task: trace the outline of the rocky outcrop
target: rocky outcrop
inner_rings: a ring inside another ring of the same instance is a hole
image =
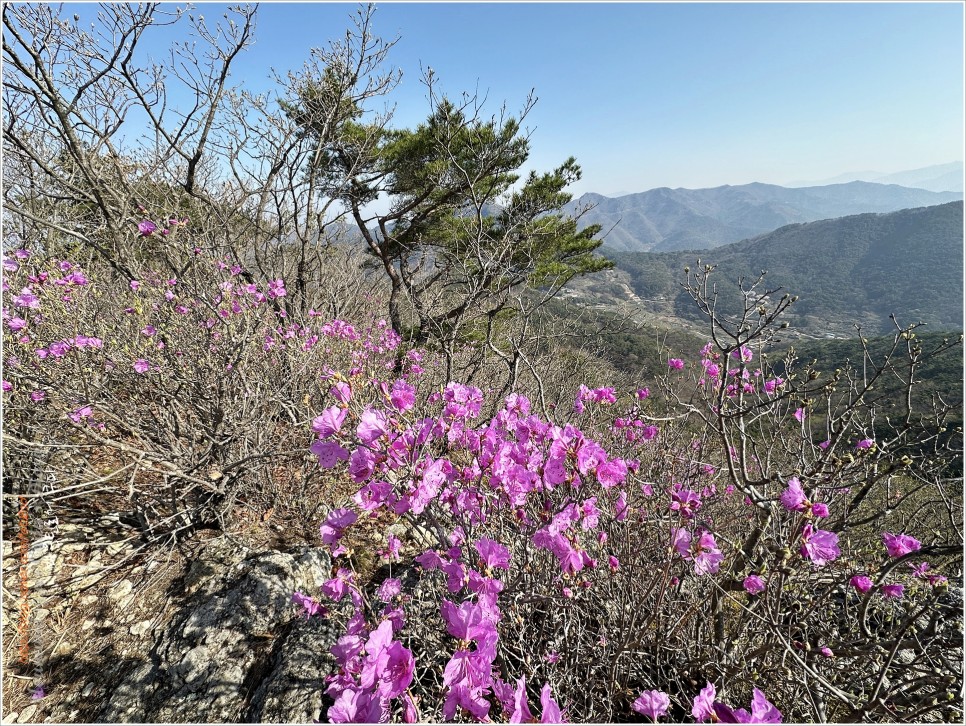
[[[325,675],[332,670],[329,649],[339,635],[328,620],[319,617],[308,619],[298,613],[290,600],[294,589],[314,592],[329,573],[329,556],[320,549],[306,549],[295,553],[267,552],[248,557],[232,564],[210,560],[195,561],[186,579],[199,588],[161,633],[150,652],[150,660],[129,672],[119,683],[96,718],[102,722],[310,722],[320,717]]]
[[[83,546],[84,532],[68,526],[57,538],[32,543],[30,565],[34,658],[41,665],[32,680],[4,681],[4,722],[32,722],[304,723],[324,719],[324,677],[336,670],[329,650],[340,635],[331,621],[322,617],[305,618],[304,610],[291,601],[295,590],[317,595],[320,584],[331,576],[331,561],[325,549],[303,546],[288,552],[250,550],[223,537],[203,545],[182,557],[185,564],[164,581],[155,576],[165,568],[155,559],[112,571],[110,554],[92,554],[90,545]],[[4,581],[16,587],[16,559],[10,543],[4,542]],[[4,602],[4,630],[8,636],[14,631],[17,615],[14,600]],[[30,701],[29,691],[42,682],[48,694],[43,699]]]

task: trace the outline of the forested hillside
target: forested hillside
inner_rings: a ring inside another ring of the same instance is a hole
[[[860,324],[868,335],[882,333],[893,328],[889,316],[895,314],[901,323],[923,321],[934,330],[963,328],[963,203],[951,203],[884,214],[866,214],[783,227],[767,234],[713,250],[670,253],[636,253],[607,251],[641,301],[642,310],[671,311],[687,320],[698,320],[693,304],[679,286],[685,266],[713,264],[721,281],[752,280],[766,270],[766,286],[801,298],[788,314],[796,329],[818,336],[854,334],[854,324]],[[718,310],[733,313],[741,300],[723,287]]]

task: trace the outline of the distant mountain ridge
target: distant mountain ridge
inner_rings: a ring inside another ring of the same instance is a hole
[[[615,278],[627,284],[643,310],[693,320],[700,318],[691,298],[680,288],[684,266],[697,263],[716,265],[715,277],[722,292],[717,310],[722,313],[734,312],[741,302],[732,285],[740,277],[750,281],[766,270],[766,285],[801,297],[790,311],[791,325],[819,337],[854,334],[853,323],[862,323],[870,334],[887,333],[892,325],[888,316],[895,313],[900,323],[926,322],[930,330],[963,328],[963,203],[950,203],[883,214],[872,213],[786,226],[755,238],[700,252],[639,253],[604,250],[616,263]],[[587,289],[592,291],[594,283],[588,280]]]
[[[963,192],[964,172],[964,164],[960,161],[945,163],[887,174],[872,171],[850,172],[826,180],[807,182],[793,182],[783,185],[790,187],[801,187],[860,181],[873,182],[883,184],[892,184],[938,192],[944,191]]]
[[[961,200],[962,192],[933,192],[894,185],[854,181],[843,184],[795,188],[759,183],[694,190],[661,188],[615,198],[589,193],[571,203],[570,210],[595,205],[581,219],[581,225],[600,224],[606,234],[605,245],[615,250],[634,251],[662,251],[710,249],[765,233],[785,225],[873,212],[886,213],[908,208],[930,206]]]

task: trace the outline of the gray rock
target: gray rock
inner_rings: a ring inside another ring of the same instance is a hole
[[[37,710],[36,704],[31,704],[25,708],[20,714],[18,719],[18,723],[30,723],[33,717]]]
[[[328,620],[317,617],[307,621],[291,601],[293,591],[313,592],[330,573],[330,559],[324,550],[306,548],[292,554],[273,552],[250,555],[246,553],[208,553],[210,558],[195,562],[185,579],[185,589],[192,593],[171,621],[161,629],[153,647],[146,646],[150,659],[125,670],[96,719],[102,722],[309,722],[322,711],[323,677],[335,669],[329,649],[340,635]]]

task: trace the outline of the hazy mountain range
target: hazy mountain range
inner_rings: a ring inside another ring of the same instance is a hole
[[[718,313],[734,313],[741,301],[733,284],[740,276],[752,281],[764,270],[768,287],[801,296],[788,317],[793,327],[819,337],[854,334],[853,323],[861,323],[869,334],[888,332],[892,325],[888,315],[895,313],[901,323],[924,321],[933,329],[963,329],[963,203],[957,202],[882,214],[871,213],[785,226],[755,238],[699,252],[648,253],[605,250],[618,266],[598,282],[588,279],[574,290],[577,295],[591,295],[600,303],[602,294],[611,294],[611,302],[630,302],[646,313],[695,321],[701,318],[695,304],[680,288],[686,264],[694,270],[697,257],[704,264],[716,265],[715,277],[721,291]]]
[[[797,188],[758,183],[693,190],[662,188],[614,198],[589,193],[571,203],[571,210],[594,205],[581,219],[582,226],[596,223],[602,225],[606,246],[614,250],[637,251],[663,251],[708,249],[750,238],[792,223],[803,223],[870,212],[884,213],[910,208],[936,205],[963,199],[963,192],[936,192],[890,184],[855,181],[849,183]]]
[[[798,187],[822,185],[861,181],[898,185],[932,191],[954,191],[963,192],[964,164],[958,161],[888,174],[871,171],[845,173],[832,178],[816,181],[789,183],[785,186]]]

